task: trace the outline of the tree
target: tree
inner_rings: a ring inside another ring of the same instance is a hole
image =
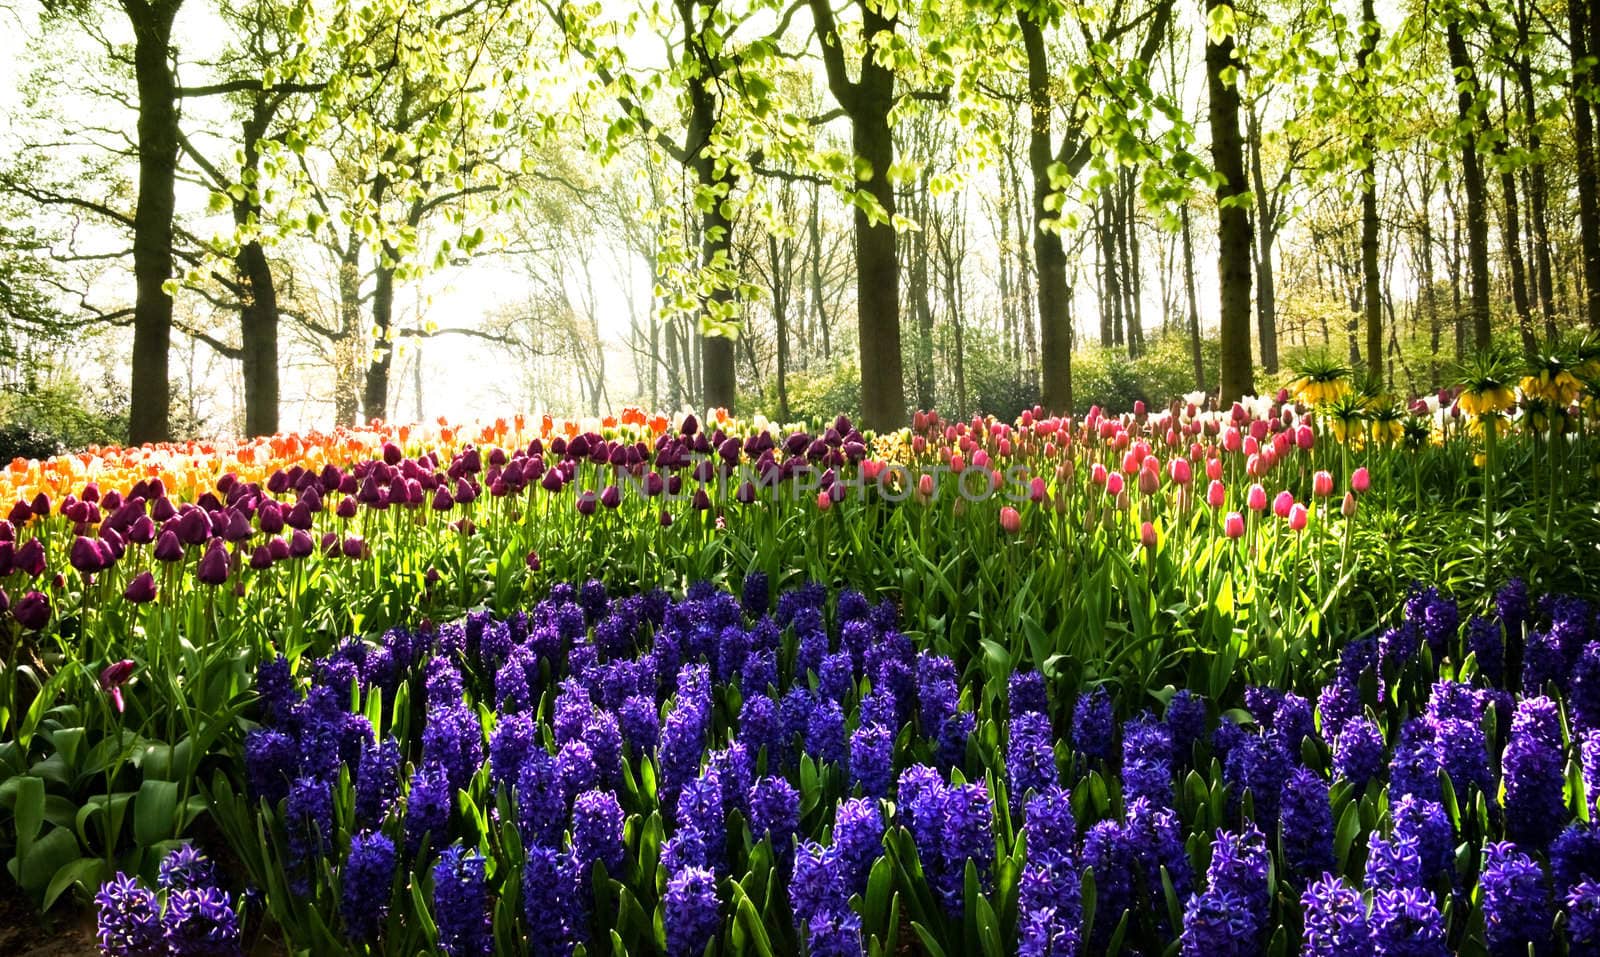
[[[1220,325],[1219,398],[1226,403],[1254,392],[1250,334],[1251,232],[1248,211],[1252,196],[1245,174],[1240,124],[1239,64],[1235,55],[1235,13],[1223,0],[1205,0],[1207,35],[1205,54],[1213,164],[1215,168],[1218,217]]]

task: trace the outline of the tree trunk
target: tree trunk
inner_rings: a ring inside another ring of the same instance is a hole
[[[354,426],[358,424],[361,383],[360,363],[363,343],[360,292],[361,281],[360,258],[362,244],[359,234],[352,230],[340,258],[340,337],[334,342],[335,386],[334,401],[336,426]]]
[[[1261,155],[1262,133],[1254,102],[1246,113],[1249,160],[1256,201],[1257,332],[1264,370],[1269,374],[1276,374],[1278,367],[1275,284],[1273,257],[1277,228],[1273,214],[1274,205],[1267,187]]]
[[[857,208],[855,216],[859,342],[862,382],[862,409],[865,426],[880,432],[900,428],[907,421],[899,318],[899,270],[895,230],[889,222],[874,223],[865,211]],[[874,105],[864,109],[853,122],[853,141],[856,154],[866,160],[873,172],[866,189],[892,218],[896,198],[886,175],[893,162],[893,140],[888,115],[892,102],[892,73],[875,65],[867,72],[873,77]],[[864,74],[860,90],[866,99],[868,78]]]
[[[1438,358],[1441,342],[1442,327],[1438,305],[1433,252],[1434,241],[1432,225],[1431,197],[1433,190],[1432,176],[1422,175],[1419,189],[1421,198],[1421,246],[1423,293],[1429,319],[1430,341],[1430,388],[1438,389],[1439,383],[1439,365]]]
[[[1051,124],[1053,107],[1049,66],[1041,24],[1030,16],[1026,7],[1019,6],[1017,17],[1027,57],[1030,119],[1028,151],[1032,190],[1032,248],[1038,281],[1037,292],[1040,328],[1040,353],[1043,407],[1050,413],[1069,414],[1073,411],[1071,367],[1072,331],[1066,257],[1060,234],[1055,227],[1056,214],[1047,207],[1052,188],[1049,171],[1053,158]]]
[[[778,417],[781,423],[787,421],[790,415],[788,401],[787,380],[790,346],[788,308],[790,295],[786,269],[784,282],[777,281],[781,246],[776,236],[769,234],[767,238],[769,255],[773,264],[773,314],[776,337],[776,389],[778,404]]]
[[[365,373],[362,403],[364,422],[388,419],[388,396],[394,349],[392,334],[394,295],[394,262],[388,259],[389,251],[386,247],[374,270],[374,287],[372,303],[373,326],[376,336]]]
[[[176,83],[169,58],[172,26],[182,0],[125,0],[123,5],[134,34],[134,62],[138,101],[138,195],[134,223],[133,256],[136,293],[135,297],[128,440],[132,445],[170,440],[169,346],[174,302],[164,287],[173,274],[173,245],[175,206],[175,177],[179,144],[179,110]]]
[[[1529,32],[1529,13],[1523,8],[1518,15],[1519,56],[1516,65],[1524,119],[1528,132],[1528,148],[1533,159],[1529,169],[1526,193],[1528,197],[1530,241],[1534,279],[1532,285],[1537,293],[1541,315],[1548,339],[1553,343],[1556,337],[1555,307],[1548,221],[1548,186],[1533,76]]]
[[[1383,341],[1381,287],[1379,268],[1379,219],[1377,201],[1376,163],[1377,139],[1374,125],[1377,121],[1376,105],[1370,102],[1365,106],[1369,116],[1362,124],[1362,145],[1366,162],[1362,175],[1362,207],[1361,252],[1366,338],[1367,375],[1380,384],[1383,380]],[[1372,0],[1362,0],[1363,35],[1357,61],[1364,92],[1371,98],[1373,82],[1367,74],[1369,60],[1376,48],[1379,26]]]
[[[1227,77],[1224,73],[1241,69],[1234,57],[1235,41],[1230,34],[1217,43],[1207,39],[1205,57],[1208,85],[1213,164],[1222,181],[1217,185],[1218,221],[1221,355],[1219,373],[1219,399],[1226,404],[1254,392],[1250,334],[1251,230],[1247,208],[1249,193],[1245,174],[1240,129],[1240,96],[1236,83],[1239,76]],[[1225,0],[1206,0],[1207,14],[1226,5]]]
[[[1450,15],[1446,27],[1450,64],[1456,79],[1458,115],[1464,129],[1461,146],[1467,209],[1466,213],[1470,306],[1475,348],[1482,350],[1489,347],[1492,337],[1491,323],[1487,204],[1485,177],[1477,146],[1477,114],[1475,97],[1478,86],[1476,74],[1456,15]]]
[[[1537,345],[1532,323],[1532,313],[1520,238],[1521,226],[1519,205],[1514,174],[1508,165],[1502,165],[1500,180],[1503,197],[1504,215],[1502,224],[1504,250],[1509,261],[1514,308],[1517,316],[1519,330],[1525,352],[1531,356],[1536,350]],[[1504,148],[1503,143],[1496,147],[1496,154],[1503,158]]]
[[[1589,40],[1585,37],[1585,0],[1568,0],[1569,30],[1572,64],[1572,98],[1576,163],[1576,187],[1579,199],[1579,220],[1585,295],[1584,317],[1591,329],[1600,329],[1600,187],[1597,183],[1600,167],[1597,163],[1593,108],[1583,89],[1589,79],[1584,73],[1592,68],[1588,62],[1591,55]]]
[[[1188,329],[1195,381],[1197,391],[1207,391],[1197,299],[1192,238],[1188,204],[1183,204],[1180,208],[1182,250],[1184,266],[1185,290],[1188,314]]]

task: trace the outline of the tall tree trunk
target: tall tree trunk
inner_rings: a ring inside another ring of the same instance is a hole
[[[821,266],[822,254],[820,219],[821,191],[820,187],[814,187],[808,222],[810,249],[809,257],[812,301],[815,314],[816,327],[823,337],[823,358],[830,358],[830,351],[827,346],[828,321],[823,287]]]
[[[1534,86],[1530,44],[1530,17],[1525,0],[1519,7],[1517,24],[1520,53],[1516,65],[1524,121],[1527,128],[1527,147],[1533,158],[1528,171],[1527,193],[1529,208],[1529,227],[1534,281],[1531,285],[1537,293],[1541,315],[1548,338],[1553,342],[1556,336],[1554,295],[1548,219],[1548,185],[1545,160],[1543,156],[1539,112]]]
[[[1453,13],[1449,17],[1446,27],[1450,64],[1456,80],[1458,115],[1463,128],[1461,148],[1466,201],[1470,305],[1475,347],[1480,350],[1488,348],[1492,340],[1486,184],[1477,144],[1479,119],[1475,101],[1478,85],[1476,74],[1461,28],[1459,16]]]
[[[1434,265],[1434,240],[1432,222],[1431,198],[1433,191],[1433,178],[1429,175],[1422,175],[1419,188],[1421,201],[1421,249],[1423,292],[1429,320],[1430,340],[1430,356],[1429,377],[1430,387],[1437,389],[1439,385],[1439,363],[1438,359],[1441,342],[1442,326],[1437,299],[1436,276]]]
[[[394,350],[393,322],[395,265],[389,247],[385,244],[384,250],[374,268],[374,285],[372,303],[373,327],[377,336],[365,373],[362,403],[362,415],[365,422],[388,419],[388,397]]]
[[[1246,114],[1249,162],[1256,200],[1256,254],[1257,286],[1256,297],[1257,331],[1264,370],[1269,374],[1277,374],[1278,356],[1276,320],[1275,273],[1273,262],[1273,252],[1277,231],[1274,213],[1276,206],[1265,179],[1261,145],[1262,133],[1256,107],[1253,101]]]
[[[1072,331],[1066,257],[1055,214],[1048,206],[1052,188],[1049,170],[1054,160],[1051,127],[1053,108],[1050,71],[1042,28],[1024,6],[1018,6],[1017,18],[1027,57],[1030,124],[1028,150],[1032,190],[1032,248],[1038,281],[1037,292],[1040,327],[1040,352],[1043,408],[1054,414],[1070,414],[1073,409],[1071,367]]]
[[[240,310],[242,373],[244,392],[245,434],[251,437],[275,434],[279,428],[278,330],[279,314],[274,275],[260,240],[253,239],[241,246],[235,258],[235,271],[243,292]],[[244,160],[242,167],[254,178],[259,170],[259,144],[275,107],[263,94],[257,94],[251,115],[244,123],[242,133]],[[247,191],[245,201],[232,203],[235,225],[242,227],[262,217],[259,200],[252,191]]]
[[[1231,402],[1254,392],[1250,334],[1251,280],[1251,227],[1247,210],[1249,188],[1245,173],[1240,128],[1239,63],[1234,59],[1235,41],[1231,34],[1214,43],[1208,35],[1205,51],[1213,164],[1222,181],[1217,185],[1218,219],[1221,354],[1219,373],[1219,396],[1221,403]],[[1207,15],[1227,5],[1223,0],[1205,0]]]
[[[1187,203],[1180,206],[1181,236],[1187,310],[1187,323],[1196,387],[1197,391],[1207,391],[1202,345],[1194,266],[1194,257],[1189,210]]]
[[[122,0],[134,35],[134,63],[138,102],[138,195],[134,223],[133,256],[136,293],[135,297],[128,440],[133,445],[170,440],[169,353],[174,302],[165,287],[173,272],[173,246],[175,207],[175,179],[179,141],[179,108],[177,88],[169,57],[172,27],[182,0]]]
[[[1379,28],[1373,0],[1362,0],[1363,36],[1357,59],[1363,90],[1370,101],[1366,104],[1367,118],[1362,125],[1362,142],[1365,166],[1362,172],[1362,207],[1361,252],[1366,338],[1366,356],[1368,376],[1381,383],[1383,379],[1383,361],[1382,294],[1379,267],[1379,219],[1377,201],[1377,139],[1376,135],[1377,109],[1371,98],[1373,94],[1373,80],[1368,74],[1368,63],[1376,48]]]
[[[1597,163],[1593,105],[1582,89],[1592,81],[1592,70],[1600,68],[1589,64],[1592,54],[1590,38],[1586,37],[1585,21],[1587,14],[1585,0],[1568,0],[1569,35],[1572,63],[1572,99],[1576,164],[1576,187],[1579,198],[1579,220],[1585,295],[1584,317],[1592,330],[1600,327],[1600,186],[1596,180],[1600,174],[1600,163]]]
[[[360,289],[361,285],[360,261],[362,242],[358,233],[352,230],[340,257],[339,287],[340,291],[340,317],[339,338],[334,342],[335,387],[334,394],[335,424],[342,426],[354,426],[358,424],[360,406],[362,345],[364,341],[362,326]]]
[[[1532,311],[1520,238],[1521,226],[1519,205],[1514,174],[1509,165],[1502,163],[1500,181],[1503,197],[1504,215],[1502,223],[1504,250],[1510,266],[1513,303],[1525,353],[1532,355],[1536,350],[1537,344],[1532,322]],[[1504,159],[1504,146],[1502,142],[1495,150],[1497,156]]]
[[[781,422],[786,422],[790,417],[787,381],[790,353],[789,304],[790,295],[787,281],[781,283],[777,282],[778,264],[780,252],[778,239],[770,233],[767,238],[769,255],[773,263],[774,280],[773,301],[773,313],[776,337],[776,389],[778,404],[778,416]]]

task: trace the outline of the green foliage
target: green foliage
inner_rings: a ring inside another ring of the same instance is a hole
[[[854,359],[840,361],[830,367],[790,373],[787,381],[790,421],[816,423],[832,422],[837,415],[843,414],[856,418],[860,415],[861,396],[860,373]],[[778,412],[775,393],[763,397],[762,411],[775,420]]]
[[[1142,401],[1149,407],[1163,407],[1174,398],[1196,390],[1191,348],[1187,336],[1172,334],[1148,339],[1145,353],[1131,360],[1123,349],[1097,348],[1075,353],[1073,361],[1074,404],[1080,412],[1095,404],[1105,409],[1129,409],[1134,401]],[[1220,355],[1220,344],[1215,338],[1203,338],[1202,356],[1209,380],[1214,378]]]

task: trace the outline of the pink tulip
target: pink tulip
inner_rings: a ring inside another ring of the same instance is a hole
[[[820,510],[825,512],[830,510],[833,504],[832,498],[827,491],[820,491],[817,497],[817,506]]]
[[[1274,498],[1273,505],[1273,512],[1280,518],[1287,518],[1295,504],[1293,496],[1288,490],[1283,490]]]
[[[1206,472],[1208,479],[1217,480],[1222,477],[1222,464],[1220,458],[1208,458],[1206,464]]]
[[[1357,507],[1357,501],[1353,493],[1346,491],[1341,507],[1341,513],[1347,518],[1351,517],[1356,513]]]
[[[1192,467],[1189,461],[1183,458],[1175,458],[1169,464],[1169,477],[1179,485],[1187,485],[1193,480]]]
[[[1159,490],[1160,480],[1157,474],[1147,469],[1141,469],[1137,480],[1140,493],[1146,496],[1152,496]]]
[[[1152,523],[1148,521],[1141,523],[1140,536],[1141,544],[1148,549],[1154,549],[1157,543],[1157,535]]]
[[[1370,473],[1366,467],[1359,467],[1352,473],[1350,482],[1352,490],[1358,494],[1363,494],[1369,490],[1371,482]]]
[[[1098,486],[1103,486],[1107,485],[1109,478],[1108,472],[1105,466],[1100,463],[1095,463],[1091,470],[1091,481]]]
[[[1314,447],[1315,441],[1315,435],[1311,426],[1307,424],[1302,424],[1295,430],[1295,442],[1301,450],[1308,451]]]
[[[1030,500],[1036,503],[1041,502],[1046,498],[1047,489],[1045,481],[1042,477],[1033,477],[1029,483],[1029,494]]]
[[[958,473],[962,472],[965,467],[965,461],[963,457],[959,452],[951,455],[950,466],[952,471]]]
[[[1215,508],[1219,508],[1224,504],[1226,497],[1226,490],[1224,484],[1219,480],[1212,480],[1209,484],[1207,491],[1207,502],[1210,507]]]
[[[1224,520],[1224,532],[1227,538],[1235,540],[1241,538],[1245,531],[1245,522],[1243,517],[1238,511],[1228,512]]]
[[[1295,531],[1301,531],[1306,527],[1309,515],[1308,510],[1305,505],[1296,502],[1290,509],[1288,517],[1290,528]]]
[[[1110,473],[1106,478],[1105,483],[1107,494],[1113,497],[1118,496],[1124,490],[1124,479],[1120,473]]]
[[[1002,530],[1011,535],[1015,535],[1020,532],[1021,520],[1019,512],[1013,507],[1005,506],[1000,509],[999,519]]]
[[[1267,495],[1261,484],[1257,483],[1251,486],[1247,494],[1247,506],[1253,511],[1260,512],[1266,510],[1268,503]]]
[[[1323,470],[1319,470],[1313,475],[1313,493],[1318,497],[1327,497],[1332,494],[1334,486],[1333,478],[1330,472]]]
[[[934,480],[932,474],[928,473],[923,473],[918,480],[918,492],[924,499],[929,498],[933,495],[934,489]]]

